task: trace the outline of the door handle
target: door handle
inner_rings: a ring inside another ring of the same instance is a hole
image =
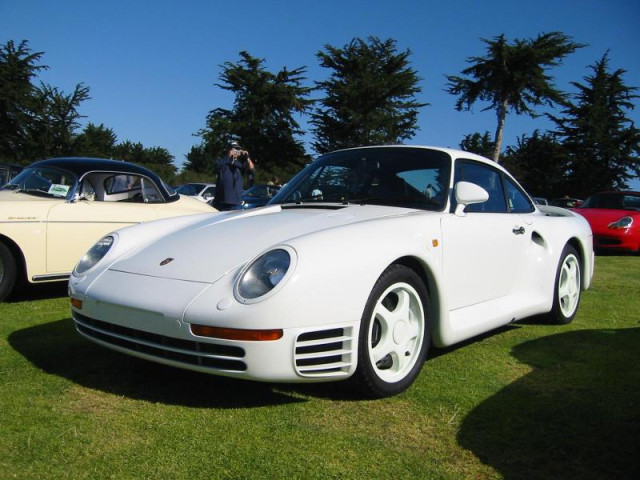
[[[525,228],[522,226],[518,227],[514,227],[512,231],[514,234],[519,235],[523,235],[525,232]]]

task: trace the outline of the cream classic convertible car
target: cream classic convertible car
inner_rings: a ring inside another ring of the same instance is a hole
[[[509,174],[494,162],[467,152],[439,148],[392,146],[345,150],[321,156],[281,189],[268,206],[245,211],[168,219],[122,229],[104,237],[80,260],[68,282],[76,330],[89,339],[120,352],[187,369],[247,379],[275,382],[317,382],[350,379],[368,396],[379,397],[403,391],[418,377],[431,345],[442,348],[529,316],[543,313],[554,323],[569,323],[577,313],[581,290],[589,287],[593,270],[592,233],[585,219],[563,208],[537,206]],[[212,251],[212,243],[225,247]]]
[[[0,302],[8,296],[22,275],[31,283],[66,280],[78,259],[102,236],[121,227],[167,217],[216,211],[204,203],[178,195],[150,170],[127,162],[84,158],[61,158],[39,161],[26,168],[0,190]]]

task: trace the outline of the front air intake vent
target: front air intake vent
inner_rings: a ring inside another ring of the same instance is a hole
[[[296,370],[301,376],[315,378],[345,376],[350,370],[354,362],[354,344],[351,327],[317,331],[305,332],[297,337],[295,349],[295,356]]]
[[[247,367],[243,360],[245,355],[244,350],[240,347],[173,338],[113,324],[88,317],[73,311],[73,319],[78,332],[103,344],[157,359],[197,366],[214,371],[244,372]]]

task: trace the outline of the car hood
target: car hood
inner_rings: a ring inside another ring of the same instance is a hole
[[[574,212],[578,213],[587,219],[594,233],[598,233],[606,231],[609,224],[618,220],[624,217],[633,217],[637,222],[640,217],[640,212],[618,209],[609,209],[587,208],[579,209],[573,209]]]
[[[405,215],[414,210],[375,206],[347,206],[339,208],[307,208],[303,207],[283,208],[277,205],[243,212],[227,212],[209,216],[152,242],[142,249],[125,256],[110,266],[111,270],[150,276],[197,282],[212,283],[224,275],[238,268],[272,247],[298,237],[333,228],[343,228],[351,224],[390,216]]]

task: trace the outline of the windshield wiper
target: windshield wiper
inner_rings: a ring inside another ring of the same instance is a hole
[[[393,204],[389,199],[377,196],[368,196],[370,197],[348,198],[343,199],[342,203],[346,205],[349,204],[353,204],[364,205],[368,204],[385,205],[391,205]]]

